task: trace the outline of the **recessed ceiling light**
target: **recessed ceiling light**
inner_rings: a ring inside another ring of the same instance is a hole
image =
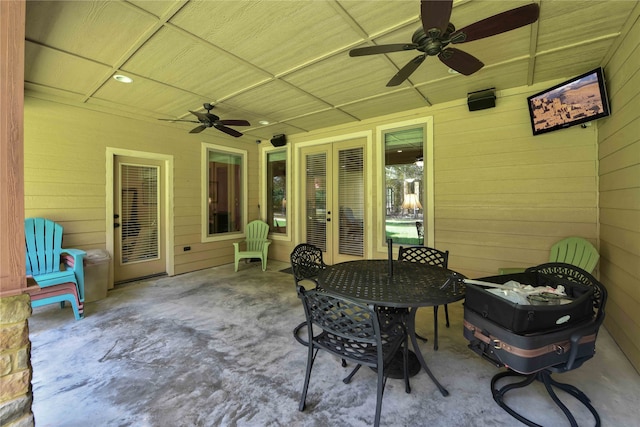
[[[449,68],[448,71],[449,74],[460,74],[459,72],[451,68]]]
[[[133,81],[133,79],[129,77],[124,75],[117,74],[112,77],[117,81],[123,83],[132,83]]]
[[[270,122],[266,120],[260,120],[258,123],[261,125],[266,125],[270,124]]]

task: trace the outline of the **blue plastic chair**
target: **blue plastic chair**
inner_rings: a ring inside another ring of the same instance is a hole
[[[241,242],[234,242],[234,266],[235,272],[237,272],[240,259],[260,258],[262,264],[262,270],[265,271],[267,264],[268,248],[271,242],[271,241],[267,239],[269,231],[269,225],[261,220],[255,220],[246,225],[245,229],[246,239]],[[243,245],[244,250],[240,249]]]
[[[53,221],[42,218],[26,218],[25,223],[26,271],[28,276],[32,276],[41,289],[71,283],[75,284],[75,290],[66,286],[61,286],[57,289],[46,289],[50,296],[32,300],[32,307],[36,307],[59,302],[62,308],[67,300],[71,303],[76,319],[82,318],[83,304],[85,295],[83,262],[86,252],[78,249],[62,249],[63,227]]]

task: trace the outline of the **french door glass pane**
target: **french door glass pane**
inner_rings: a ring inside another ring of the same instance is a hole
[[[306,156],[306,242],[317,246],[325,253],[327,249],[326,240],[327,213],[326,210],[326,180],[327,172],[326,168],[327,160],[325,152],[317,154],[311,154]]]
[[[120,172],[121,186],[121,198],[120,202],[122,218],[121,222],[122,236],[121,264],[125,264],[151,260],[159,258],[158,219],[159,215],[158,206],[158,168],[146,166],[121,164]]]
[[[338,191],[339,209],[339,253],[344,255],[363,256],[363,237],[364,199],[363,150],[361,147],[339,151]]]
[[[424,234],[424,213],[423,209],[424,201],[423,182],[424,178],[423,165],[424,127],[418,127],[384,132],[385,172],[385,231],[386,239],[391,238],[395,244],[423,244]]]

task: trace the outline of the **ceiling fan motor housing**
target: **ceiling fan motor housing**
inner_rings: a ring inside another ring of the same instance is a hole
[[[214,123],[220,120],[219,116],[209,113],[207,113],[208,121],[210,123]],[[203,121],[204,124],[206,124],[206,121]]]
[[[418,46],[417,50],[424,52],[430,56],[437,56],[450,42],[449,37],[455,30],[453,23],[449,23],[447,29],[444,34],[441,34],[440,29],[436,28],[430,29],[426,32],[422,27],[418,28],[414,33],[412,37],[412,42]]]

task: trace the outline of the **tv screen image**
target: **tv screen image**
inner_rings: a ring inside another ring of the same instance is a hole
[[[602,68],[598,68],[571,79],[531,96],[527,97],[533,133],[535,135],[565,128],[608,116],[610,112]]]

